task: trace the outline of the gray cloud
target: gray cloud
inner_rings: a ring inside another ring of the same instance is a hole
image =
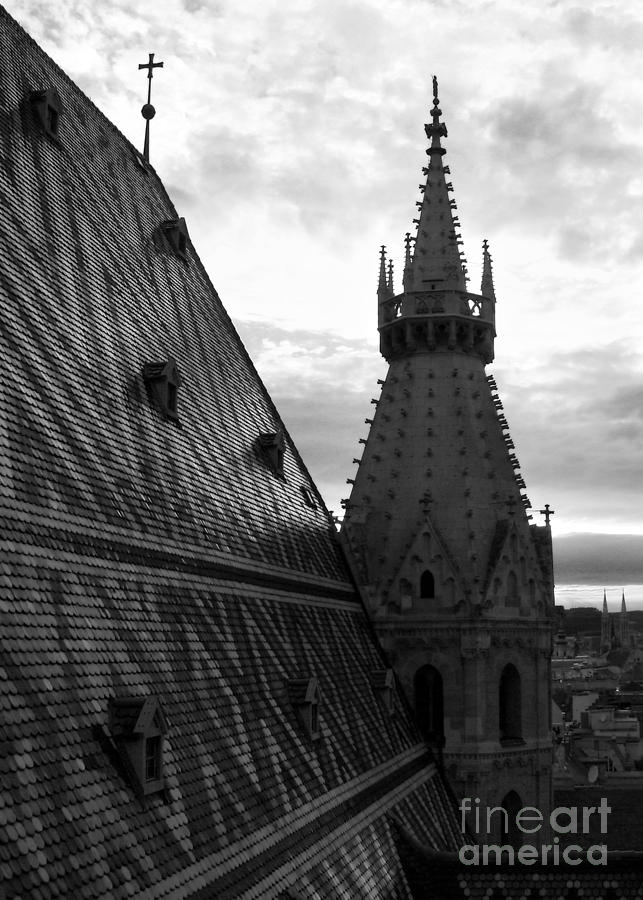
[[[252,355],[330,503],[343,495],[375,380],[384,370],[376,348],[372,298],[379,243],[391,244],[399,264],[403,233],[410,228],[426,143],[421,126],[428,118],[431,73],[439,74],[441,103],[450,134],[446,144],[474,287],[479,273],[478,237],[488,236],[494,249],[503,350],[512,352],[519,342],[535,359],[528,369],[515,360],[496,369],[532,500],[556,502],[561,519],[623,516],[623,531],[640,518],[641,365],[634,339],[613,345],[615,335],[640,331],[638,262],[643,258],[641,99],[636,85],[643,16],[635,5],[618,13],[581,4],[516,5],[509,0],[438,2],[372,0],[204,4],[196,0],[162,0],[142,11],[122,0],[93,5],[61,0],[54,13],[39,0],[5,0],[9,8],[116,124],[140,146],[143,131],[139,112],[146,81],[136,67],[151,49],[166,63],[154,85],[158,114],[153,124],[152,158],[181,214],[188,216],[191,238],[232,313],[255,311],[254,321],[239,323]],[[370,340],[342,339],[338,333],[359,334]],[[280,320],[303,326],[280,330]]]
[[[565,519],[604,523],[604,528],[621,520],[631,524],[639,521],[643,498],[643,356],[633,340],[624,340],[602,347],[568,352],[543,361],[543,366],[525,377],[516,378],[516,374],[498,369],[496,374],[501,390],[507,415],[532,500],[552,502]]]

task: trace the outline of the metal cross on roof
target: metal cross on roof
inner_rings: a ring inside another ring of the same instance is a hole
[[[142,106],[141,113],[146,122],[144,148],[143,155],[146,162],[149,162],[149,145],[150,121],[154,116],[156,111],[151,102],[151,82],[153,75],[153,69],[159,67],[163,67],[163,62],[154,63],[154,53],[149,53],[149,59],[147,63],[138,65],[139,70],[144,69],[148,69],[148,92],[147,103]]]
[[[545,503],[545,508],[539,511],[539,513],[545,516],[545,523],[548,528],[550,524],[550,517],[556,512],[550,509],[550,505]]]

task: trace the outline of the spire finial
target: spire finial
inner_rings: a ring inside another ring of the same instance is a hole
[[[153,69],[159,67],[163,67],[163,62],[154,63],[154,53],[149,53],[149,59],[147,63],[138,65],[139,70],[144,69],[148,69],[148,90],[147,103],[142,106],[141,113],[146,122],[145,133],[144,148],[143,155],[146,162],[149,162],[149,148],[150,120],[155,116],[156,112],[155,108],[151,103],[151,82],[153,75]]]
[[[391,259],[388,263],[387,289],[390,297],[394,297],[393,270],[393,260]]]
[[[442,112],[439,107],[438,88],[437,76],[433,75],[433,107],[431,111],[432,125],[425,125],[425,130],[427,137],[431,138],[431,146],[427,152],[431,160],[433,154],[443,155],[446,151],[441,147],[440,138],[447,137],[447,130],[445,124],[439,121]]]

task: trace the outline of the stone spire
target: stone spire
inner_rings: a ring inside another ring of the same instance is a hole
[[[445,179],[450,170],[443,163],[444,150],[440,141],[447,133],[445,125],[440,120],[441,113],[437,92],[437,81],[434,77],[432,121],[425,129],[430,142],[426,185],[420,185],[424,199],[416,204],[420,209],[419,218],[414,220],[419,227],[412,253],[411,248],[413,239],[408,232],[405,241],[405,259],[402,294],[394,297],[392,280],[386,281],[385,257],[381,264],[378,294],[378,320],[381,353],[387,360],[435,351],[453,351],[466,354],[488,363],[493,360],[495,332],[495,301],[491,271],[491,259],[485,242],[483,282],[485,289],[480,296],[467,291],[463,254],[459,247],[462,241],[455,227],[460,225],[454,213],[455,201],[448,196],[453,186]]]
[[[389,297],[394,297],[393,270],[393,260],[389,260],[388,265],[387,289],[388,291]]]
[[[441,138],[447,136],[446,125],[440,121],[441,111],[439,107],[437,78],[433,76],[433,107],[431,111],[432,123],[425,125],[425,132],[431,143],[426,152],[429,158],[429,166],[423,170],[427,177],[423,192],[423,201],[419,203],[420,215],[416,222],[418,230],[412,264],[415,289],[439,290],[446,288],[467,290],[462,255],[459,249],[459,236],[456,232],[457,216],[454,221],[455,200],[448,195],[454,189],[446,177],[450,172],[449,167],[443,164],[444,149],[441,144]]]

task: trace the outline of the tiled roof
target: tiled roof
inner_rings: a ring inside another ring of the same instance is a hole
[[[1,33],[3,126],[0,141],[5,165],[0,173],[3,316],[3,359],[6,389],[12,397],[0,439],[15,454],[3,488],[16,512],[54,516],[60,528],[92,527],[92,532],[128,543],[132,532],[168,552],[220,554],[335,581],[346,581],[346,571],[322,504],[315,510],[305,503],[300,486],[315,489],[192,246],[185,261],[157,246],[154,236],[159,223],[177,214],[153,170],[141,167],[136,151],[5,14]],[[143,365],[174,357],[182,377],[179,399],[180,428],[163,420],[148,397],[143,380]],[[30,90],[54,84],[65,104],[58,141],[52,141],[38,129],[28,99]],[[282,429],[286,437],[285,480],[274,478],[257,446],[259,434]]]
[[[456,847],[459,839],[452,803],[401,697],[392,715],[373,693],[372,672],[388,668],[345,565],[329,516],[190,243],[183,259],[154,238],[160,223],[179,217],[151,167],[16,24],[0,9],[0,200],[0,295],[2,380],[0,393],[0,825],[8,840],[0,846],[0,875],[6,900],[25,898],[217,897],[411,897],[393,830],[399,822],[419,841],[438,848]],[[127,752],[153,720],[163,738],[163,772],[150,779],[160,790],[136,791],[136,768]],[[164,417],[145,388],[145,366],[174,359],[180,373],[176,422]],[[288,684],[313,678],[319,682],[319,738],[313,742],[302,728]],[[30,105],[31,91],[56,88],[62,103],[56,136],[45,132]],[[259,435],[284,433],[283,478],[268,466]]]

